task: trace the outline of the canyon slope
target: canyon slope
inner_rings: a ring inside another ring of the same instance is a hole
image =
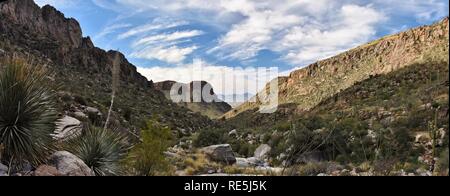
[[[136,67],[127,61],[124,55],[117,51],[105,51],[95,46],[89,37],[84,37],[79,23],[74,18],[67,18],[60,12],[51,6],[47,5],[42,8],[35,4],[33,0],[2,0],[0,4],[0,59],[21,59],[33,64],[46,65],[53,73],[50,77],[58,91],[61,115],[70,115],[75,117],[74,113],[84,112],[88,107],[98,109],[102,115],[99,122],[103,122],[111,101],[113,64],[118,62],[119,70],[119,81],[113,114],[113,124],[126,130],[137,133],[138,129],[144,125],[148,119],[155,118],[176,130],[189,131],[193,132],[202,128],[210,126],[212,122],[206,117],[179,106],[166,99],[163,93],[154,88],[154,84],[136,71]]]
[[[375,76],[392,72],[411,65],[415,63],[435,61],[443,60],[448,62],[449,34],[449,20],[448,17],[430,26],[423,26],[400,33],[382,38],[325,60],[319,61],[304,68],[293,72],[287,77],[281,77],[278,79],[279,83],[279,101],[280,105],[284,105],[288,104],[295,105],[297,111],[309,111],[323,101],[352,86],[356,83]],[[231,118],[247,110],[253,110],[259,107],[260,103],[256,102],[247,102],[224,115],[227,118]]]

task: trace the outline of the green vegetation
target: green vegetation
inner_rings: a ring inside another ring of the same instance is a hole
[[[173,137],[169,128],[163,126],[157,122],[152,120],[147,123],[147,127],[141,131],[141,142],[137,144],[132,148],[127,157],[125,161],[125,167],[129,174],[141,176],[145,176],[166,175],[170,174],[170,166],[165,158],[164,153],[167,149],[167,148],[171,146]]]
[[[83,130],[82,135],[69,141],[66,147],[68,152],[71,152],[82,160],[92,169],[97,176],[113,176],[122,174],[122,168],[119,162],[125,158],[128,148],[126,139],[123,134],[118,132],[91,126],[86,126]]]
[[[15,61],[5,63],[4,68],[0,74],[0,143],[3,147],[1,154],[1,161],[12,165],[16,167],[21,167],[24,163],[29,163],[36,166],[46,161],[47,156],[54,150],[52,139],[50,135],[54,130],[57,117],[54,92],[49,88],[47,81],[48,72],[43,68],[39,66],[32,66],[23,62]]]

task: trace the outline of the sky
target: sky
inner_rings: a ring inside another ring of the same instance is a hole
[[[149,79],[155,81],[173,80],[186,83],[198,79],[186,73],[199,62],[208,74],[207,80],[215,87],[224,85],[228,81],[220,79],[218,70],[233,71],[235,67],[243,68],[235,72],[243,74],[253,70],[244,68],[256,67],[277,67],[281,75],[286,75],[292,71],[306,66],[316,61],[330,57],[375,39],[421,25],[431,24],[449,15],[449,0],[273,0],[35,0],[40,6],[49,4],[60,10],[68,17],[72,17],[78,20],[82,27],[84,36],[90,36],[96,46],[108,50],[120,50],[132,63],[138,67],[138,71]],[[219,88],[218,94],[232,94],[247,93],[254,94],[258,90],[233,90],[229,88]],[[265,83],[270,79],[259,81]]]

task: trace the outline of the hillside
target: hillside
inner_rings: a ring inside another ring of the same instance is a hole
[[[163,92],[167,99],[171,100],[170,94],[172,89],[173,85],[177,84],[189,90],[190,94],[189,102],[180,102],[176,104],[187,108],[195,112],[197,112],[212,119],[217,119],[224,115],[227,112],[231,110],[231,106],[227,103],[224,102],[218,98],[214,91],[213,87],[209,83],[202,81],[194,81],[188,84],[185,84],[172,81],[163,81],[165,82],[154,83],[155,89],[159,90]],[[210,103],[202,99],[201,102],[194,102],[193,99],[194,95],[201,96],[203,88],[211,89],[210,96],[214,97],[214,101]],[[194,88],[195,84],[193,83],[198,83],[198,85],[201,89]]]
[[[116,61],[120,67],[120,81],[113,111],[113,123],[129,131],[138,131],[148,119],[155,118],[177,130],[195,131],[213,124],[208,118],[172,103],[164,97],[163,93],[155,89],[152,82],[148,80],[136,71],[136,67],[128,62],[124,55],[116,51],[105,51],[94,46],[89,37],[83,37],[79,23],[74,19],[65,18],[63,14],[50,6],[39,7],[31,0],[9,0],[0,2],[0,58],[5,59],[24,59],[34,64],[44,64],[54,73],[50,78],[58,89],[58,94],[60,98],[60,112],[62,116],[66,114],[76,117],[74,114],[78,112],[84,112],[86,107],[90,107],[100,110],[101,119],[93,120],[101,123],[104,119],[111,101],[112,83],[112,67]]]
[[[432,59],[448,59],[449,23],[448,17],[437,23],[429,26],[425,26],[406,31],[395,35],[388,36],[330,58],[320,61],[302,69],[293,72],[287,77],[283,77],[279,78],[279,99],[280,105],[289,104],[294,104],[298,106],[297,110],[310,110],[322,101],[350,87],[354,84],[376,75],[385,74],[413,64],[418,62],[422,62],[426,56]],[[226,114],[225,117],[230,118],[235,116],[240,113],[250,109],[258,108],[259,102],[247,102]]]
[[[309,111],[298,111],[296,105],[292,104],[282,105],[276,113],[270,114],[259,114],[256,109],[243,112],[236,117],[225,121],[222,128],[214,130],[224,135],[220,142],[233,144],[233,148],[246,156],[247,148],[253,149],[262,144],[267,144],[271,147],[270,158],[266,160],[273,165],[294,164],[297,168],[290,171],[289,175],[316,175],[323,173],[330,175],[405,175],[405,171],[414,175],[430,175],[420,173],[436,167],[435,172],[442,172],[441,175],[448,175],[449,95],[449,65],[448,61],[430,61],[426,63],[417,63],[386,74],[375,76],[356,83],[351,87],[321,102]],[[352,164],[346,169],[353,170],[353,174],[332,173],[336,166],[328,162],[343,164]],[[240,137],[226,137],[228,130],[234,130]],[[432,130],[436,131],[435,149],[433,147]],[[433,165],[433,157],[438,161]],[[243,149],[244,145],[252,144]],[[437,150],[433,155],[433,149]]]

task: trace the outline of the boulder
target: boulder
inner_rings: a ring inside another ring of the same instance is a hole
[[[260,160],[264,160],[264,159],[268,158],[269,153],[271,152],[271,148],[270,146],[266,144],[263,144],[261,145],[256,149],[254,153],[254,157]]]
[[[53,153],[50,158],[49,165],[55,167],[60,175],[65,176],[94,176],[94,172],[80,159],[74,155],[68,152],[64,151],[60,151]]]
[[[75,118],[69,116],[65,116],[56,123],[57,125],[56,129],[53,135],[51,136],[56,140],[61,140],[63,141],[77,136],[81,134],[82,129],[81,124],[81,122]]]
[[[210,159],[214,161],[219,162],[225,163],[230,165],[236,163],[236,158],[232,149],[230,145],[228,144],[223,144],[219,145],[215,145],[206,147],[202,149],[202,153],[203,151]]]
[[[57,168],[53,166],[45,165],[40,165],[34,172],[34,176],[60,176],[60,175]]]
[[[249,167],[250,167],[250,164],[246,158],[236,158],[236,164],[234,164],[238,167],[244,168]]]
[[[249,157],[251,158],[236,158],[236,164],[234,164],[238,167],[246,168],[249,167],[266,167],[270,165],[268,163],[254,157]]]
[[[327,161],[327,159],[322,152],[318,151],[312,151],[314,152],[305,153],[297,158],[295,162],[297,163],[301,163],[305,164],[310,163],[316,163],[324,161]]]
[[[102,115],[99,109],[91,107],[86,107],[85,110],[88,115],[100,116]]]
[[[78,119],[88,119],[88,117],[85,113],[78,111],[74,113],[74,116]]]
[[[235,129],[231,131],[230,131],[228,135],[232,137],[237,137],[238,135],[238,133],[236,129]]]
[[[8,167],[0,163],[0,176],[8,176],[8,171],[9,171]]]

